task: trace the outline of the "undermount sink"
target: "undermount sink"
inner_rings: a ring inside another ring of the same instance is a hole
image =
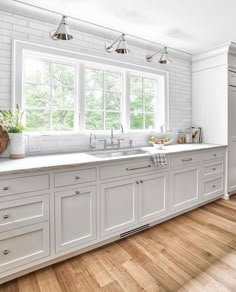
[[[89,153],[90,155],[100,158],[118,157],[126,156],[139,155],[147,153],[146,151],[138,149],[139,150],[131,150],[117,151],[111,152],[99,153],[95,154],[97,153],[92,154],[94,153]]]

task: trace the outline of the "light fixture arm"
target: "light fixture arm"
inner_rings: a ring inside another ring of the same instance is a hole
[[[124,38],[125,34],[123,32],[112,44],[108,45],[105,46],[105,50],[109,53],[111,53],[113,50],[115,44],[123,38]]]
[[[165,51],[167,49],[166,45],[165,47],[159,50],[153,54],[151,55],[152,54],[147,54],[146,56],[146,60],[147,62],[151,62],[154,56],[155,56],[162,51]]]

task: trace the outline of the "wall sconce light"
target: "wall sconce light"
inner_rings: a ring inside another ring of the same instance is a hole
[[[115,44],[118,43],[117,48],[116,46],[115,52],[119,54],[128,54],[129,51],[127,43],[125,38],[125,34],[123,34],[118,38],[110,45],[106,45],[105,48],[106,52],[110,53],[113,52]]]
[[[73,39],[73,37],[66,22],[66,16],[62,16],[62,19],[57,29],[53,34],[51,33],[49,33],[50,37],[54,40],[69,40]]]
[[[147,62],[151,62],[154,56],[161,52],[162,50],[161,58],[160,56],[159,63],[162,64],[168,64],[172,61],[168,60],[168,56],[167,56],[168,54],[167,47],[164,47],[164,48],[158,51],[152,55],[148,54],[146,56],[146,60]]]

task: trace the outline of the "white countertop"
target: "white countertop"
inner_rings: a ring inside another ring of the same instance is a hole
[[[0,174],[2,175],[21,172],[32,171],[49,170],[53,168],[64,167],[77,166],[81,165],[94,163],[98,163],[128,159],[141,158],[150,156],[155,153],[160,153],[171,154],[190,151],[208,150],[217,148],[222,147],[226,147],[225,145],[207,144],[179,144],[177,145],[170,145],[166,146],[161,150],[157,150],[153,147],[141,147],[139,148],[148,152],[143,154],[138,154],[130,156],[123,156],[113,157],[101,158],[91,155],[87,153],[79,153],[61,154],[38,156],[29,156],[22,159],[17,159],[13,160],[5,158],[0,158]],[[134,150],[138,148],[128,149],[119,149],[119,151],[130,150]],[[106,153],[103,150],[98,153]],[[90,152],[93,154],[98,152]]]

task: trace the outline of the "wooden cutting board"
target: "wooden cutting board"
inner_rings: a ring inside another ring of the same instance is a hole
[[[6,149],[9,143],[9,136],[6,130],[1,126],[0,127],[0,153],[4,152]]]

